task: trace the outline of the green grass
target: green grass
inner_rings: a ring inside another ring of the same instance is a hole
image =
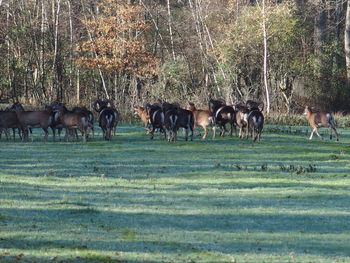
[[[32,142],[0,142],[0,262],[136,262],[211,262],[350,262],[350,164],[349,159],[350,130],[341,130],[341,142],[317,139],[307,141],[306,126],[298,130],[278,129],[274,126],[266,127],[262,141],[258,143],[229,137],[204,140],[197,138],[192,142],[185,142],[181,133],[177,143],[168,143],[158,134],[152,142],[140,126],[122,125],[111,142],[102,141],[100,134],[86,144],[79,142],[51,142],[42,142],[42,132],[37,131]]]

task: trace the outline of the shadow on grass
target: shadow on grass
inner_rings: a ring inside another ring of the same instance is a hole
[[[80,198],[89,204],[90,196],[94,197],[93,203],[103,206],[112,206],[116,204],[123,206],[133,205],[167,207],[175,206],[181,208],[202,208],[206,209],[225,208],[229,209],[238,208],[272,207],[277,209],[286,207],[291,208],[295,206],[300,210],[312,208],[317,209],[346,209],[350,200],[349,187],[341,185],[324,185],[299,182],[295,183],[287,182],[261,182],[257,183],[244,181],[239,177],[237,182],[233,179],[230,183],[208,182],[200,182],[195,184],[191,181],[182,181],[159,183],[150,179],[144,179],[135,185],[131,182],[130,184],[81,187],[67,185],[56,187],[56,179],[52,176],[50,185],[40,185],[29,183],[1,182],[0,198],[16,201],[26,200],[51,205],[64,201],[71,202]],[[71,200],[61,200],[65,195],[69,195]],[[327,192],[331,188],[336,194]],[[260,193],[265,193],[262,197]]]
[[[0,225],[2,232],[0,239],[0,249],[43,251],[48,249],[65,250],[98,250],[100,254],[93,259],[89,258],[62,259],[66,262],[109,262],[109,258],[99,258],[104,252],[123,251],[142,255],[145,251],[165,254],[188,253],[192,252],[243,253],[305,253],[321,256],[350,256],[349,236],[350,232],[348,206],[350,200],[349,187],[344,176],[348,174],[349,157],[342,147],[347,142],[333,143],[309,142],[300,136],[291,135],[284,137],[273,135],[264,136],[262,142],[254,144],[250,141],[242,141],[236,138],[223,138],[185,142],[181,139],[174,145],[158,138],[152,141],[138,130],[134,134],[121,134],[108,143],[98,139],[86,143],[5,143],[0,151]],[[316,172],[298,175],[280,171],[279,164],[307,165],[316,163]],[[48,258],[41,259],[33,256],[31,260],[47,262]],[[127,262],[147,262],[147,260],[138,260]],[[122,132],[134,130],[127,128]]]
[[[223,253],[234,253],[260,250],[266,253],[285,253],[291,250],[297,253],[305,253],[305,249],[311,254],[327,256],[350,256],[348,238],[340,239],[335,234],[350,235],[350,227],[344,222],[349,222],[350,216],[329,216],[289,214],[261,215],[256,214],[224,215],[205,214],[201,215],[186,215],[172,214],[108,212],[84,208],[84,210],[76,209],[59,209],[51,210],[29,209],[25,211],[18,209],[1,209],[4,214],[23,216],[31,223],[27,225],[25,235],[4,237],[0,241],[0,247],[4,249],[29,250],[62,249],[71,249],[134,252],[138,253],[163,251],[161,253],[186,253],[195,249],[202,251],[213,251]],[[56,233],[68,233],[74,232],[87,237],[80,241],[69,239],[64,239],[64,234],[58,234],[61,238],[45,239],[45,231],[53,231],[53,226]],[[170,241],[175,232],[184,236],[188,233],[195,233],[199,240],[195,241],[182,240]],[[153,236],[153,240],[147,240],[148,233],[158,233],[159,237]],[[169,241],[158,240],[164,235],[169,235]],[[86,227],[77,229],[77,225],[83,225]],[[323,236],[328,238],[326,244]],[[55,223],[57,218],[62,220]],[[129,229],[127,236],[125,229]],[[21,228],[25,227],[22,221]],[[75,222],[73,225],[68,222]],[[321,234],[320,236],[311,234]]]
[[[50,175],[62,177],[75,176],[97,176],[102,173],[112,177],[127,176],[132,178],[145,174],[156,174],[161,177],[177,175],[183,177],[184,173],[195,172],[237,172],[236,166],[246,166],[251,170],[259,170],[263,164],[277,171],[280,165],[287,165],[304,166],[316,164],[317,173],[344,173],[348,170],[346,166],[338,165],[350,160],[348,155],[336,150],[330,150],[327,144],[315,149],[313,145],[305,144],[299,141],[296,148],[285,142],[281,148],[275,148],[276,144],[258,144],[254,146],[238,143],[242,147],[237,147],[237,139],[221,138],[217,140],[192,142],[180,142],[176,144],[169,144],[165,142],[145,142],[141,136],[133,136],[137,140],[117,142],[108,142],[100,141],[87,144],[54,143],[40,144],[35,143],[23,144],[14,144],[8,143],[4,152],[0,154],[0,165],[3,173],[31,176],[46,176]]]

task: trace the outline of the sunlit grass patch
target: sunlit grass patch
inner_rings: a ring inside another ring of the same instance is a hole
[[[325,140],[307,140],[305,133],[264,132],[261,143],[227,137],[203,140],[197,136],[193,142],[186,142],[180,132],[178,143],[169,143],[158,135],[151,141],[142,128],[123,124],[117,131],[118,135],[109,142],[102,141],[99,133],[86,144],[79,142],[52,142],[42,143],[38,133],[33,142],[0,142],[4,148],[0,152],[0,262],[144,262],[326,262],[350,262],[350,207],[350,183],[349,132],[343,129],[340,142]]]

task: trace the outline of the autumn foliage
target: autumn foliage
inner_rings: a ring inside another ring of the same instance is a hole
[[[90,104],[94,97],[112,98],[117,107],[129,114],[133,105],[162,99],[172,101],[191,101],[206,108],[208,93],[231,104],[253,99],[270,102],[271,111],[297,113],[304,109],[300,105],[306,104],[333,111],[350,111],[349,101],[350,91],[347,62],[350,52],[345,40],[349,39],[350,11],[345,1],[255,0],[91,0],[48,0],[0,1],[0,102],[20,101],[35,105],[58,100],[72,104]]]
[[[141,6],[122,3],[122,1],[107,0],[100,4],[100,13],[92,20],[82,20],[88,32],[89,39],[79,44],[78,49],[82,55],[77,60],[78,64],[83,67],[92,68],[98,68],[109,71],[120,71],[124,73],[139,77],[143,77],[151,75],[157,75],[159,65],[158,60],[147,51],[146,42],[144,36],[144,32],[151,29],[144,19],[144,10]]]

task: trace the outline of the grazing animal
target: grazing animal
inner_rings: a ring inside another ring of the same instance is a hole
[[[6,107],[4,111],[7,112],[12,112],[16,115],[17,121],[17,128],[20,139],[21,140],[23,140],[22,131],[23,130],[21,130],[19,125],[20,125],[18,120],[17,115],[15,112],[15,110],[13,106],[9,107]],[[13,134],[13,139],[15,140],[16,125],[14,124],[13,128],[12,126]],[[32,128],[30,127],[29,126],[28,130],[30,133],[31,135],[32,133]]]
[[[6,137],[7,142],[8,141],[9,133],[7,129],[2,127],[0,127],[0,140],[2,136],[2,133],[4,133]]]
[[[319,127],[323,127],[330,128],[330,139],[332,139],[332,132],[334,131],[337,141],[339,141],[339,136],[337,132],[335,123],[334,118],[332,114],[328,112],[319,112],[307,106],[306,106],[304,111],[304,115],[306,115],[310,126],[311,126],[312,130],[309,140],[311,140],[315,132],[319,138],[323,139],[321,135],[317,132]]]
[[[178,117],[177,124],[178,128],[183,128],[185,131],[185,140],[188,141],[188,135],[190,131],[190,140],[193,141],[194,120],[194,116],[193,113],[189,110],[184,109],[180,108],[177,112]]]
[[[69,135],[71,135],[74,130],[78,129],[81,133],[83,138],[83,142],[87,142],[87,131],[89,123],[88,124],[88,119],[86,115],[82,113],[69,111],[65,106],[65,105],[60,103],[54,106],[54,111],[58,113],[58,119],[66,130],[66,138],[67,142],[69,139]]]
[[[168,141],[171,142],[175,142],[177,138],[177,132],[179,127],[178,123],[179,115],[178,117],[178,112],[179,106],[176,104],[172,104],[164,102],[163,104],[162,102],[162,107],[164,115],[164,127],[168,133]]]
[[[169,110],[165,113],[164,118],[164,127],[168,133],[168,141],[171,142],[175,142],[177,138],[177,134],[178,126],[177,124],[178,118],[176,110]]]
[[[256,109],[260,111],[261,112],[263,112],[264,108],[264,103],[262,101],[248,100],[247,100],[245,104],[247,108],[251,110]]]
[[[101,128],[103,132],[103,139],[106,140],[111,140],[112,132],[113,130],[114,132],[114,136],[115,134],[116,127],[119,121],[119,114],[117,110],[116,110],[112,101],[108,99],[106,100],[97,99],[93,104],[94,109],[99,113],[99,125]]]
[[[59,140],[61,140],[61,133],[63,128],[63,124],[61,122],[59,118],[59,113],[53,109],[55,105],[60,105],[61,103],[57,101],[55,101],[48,105],[45,105],[44,109],[49,112],[50,112],[52,117],[52,121],[50,127],[52,131],[53,135],[53,139],[55,142],[56,136],[56,130],[59,137]]]
[[[213,118],[211,112],[208,110],[204,110],[196,109],[195,105],[193,103],[189,103],[189,107],[188,109],[193,113],[194,119],[194,127],[202,127],[204,130],[204,134],[202,138],[203,139],[205,139],[208,134],[208,126],[213,126],[213,139],[215,136],[215,130],[216,130]]]
[[[44,140],[47,141],[48,137],[48,128],[51,124],[53,119],[51,113],[47,111],[25,111],[22,105],[18,102],[17,102],[13,104],[13,105],[10,109],[15,111],[16,112],[19,123],[20,130],[22,131],[23,135],[22,141],[23,140],[28,140],[28,129],[31,128],[36,128],[40,127],[44,130],[45,134]]]
[[[235,105],[236,113],[236,122],[239,129],[239,138],[246,138],[250,135],[252,136],[254,141],[260,140],[264,123],[264,116],[262,112],[258,107],[263,103],[252,101],[254,100],[249,100],[244,104],[239,104]]]
[[[94,137],[94,117],[93,113],[84,106],[82,107],[74,107],[72,110],[72,112],[85,114],[88,120],[88,128],[91,132],[93,137]]]
[[[182,109],[178,103],[171,103],[163,102],[162,107],[164,114],[164,124],[165,128],[169,131],[168,141],[176,141],[177,137],[178,129],[183,128],[185,132],[185,140],[188,141],[189,132],[191,141],[193,140],[194,118],[193,114],[190,110]]]
[[[8,139],[9,134],[7,130],[10,128],[12,128],[13,132],[13,140],[15,140],[15,129],[18,128],[18,132],[21,139],[22,138],[21,133],[20,127],[16,112],[8,110],[7,108],[5,111],[0,111],[0,129],[5,133],[7,141]]]
[[[158,128],[160,132],[160,133],[164,133],[164,137],[166,138],[166,132],[164,126],[164,118],[165,118],[163,110],[161,106],[157,103],[153,104],[148,104],[146,105],[146,109],[148,113],[150,120],[150,122],[151,128],[149,133],[151,134],[150,140],[154,138],[154,133]]]
[[[257,139],[260,141],[262,131],[264,123],[264,117],[261,111],[257,109],[253,109],[249,111],[247,119],[248,119],[247,127],[248,129],[248,133],[250,133],[253,138],[253,141],[256,141]]]
[[[226,129],[227,122],[230,126],[230,131],[229,133],[231,137],[232,135],[233,129],[235,128],[236,118],[236,114],[234,109],[232,106],[226,105],[224,101],[211,99],[209,101],[209,109],[214,119],[215,124],[217,124],[220,128],[220,136],[224,136]]]
[[[149,112],[148,113],[147,109],[141,106],[136,105],[135,107],[134,105],[134,114],[139,117],[144,125],[144,127],[148,134],[150,131],[150,126],[151,124]]]
[[[239,135],[238,133],[239,138],[243,138],[244,137],[243,133],[245,132],[245,136],[247,139],[248,135],[248,119],[249,111],[248,107],[244,105],[239,104],[235,106],[236,112],[236,123],[239,128]]]

